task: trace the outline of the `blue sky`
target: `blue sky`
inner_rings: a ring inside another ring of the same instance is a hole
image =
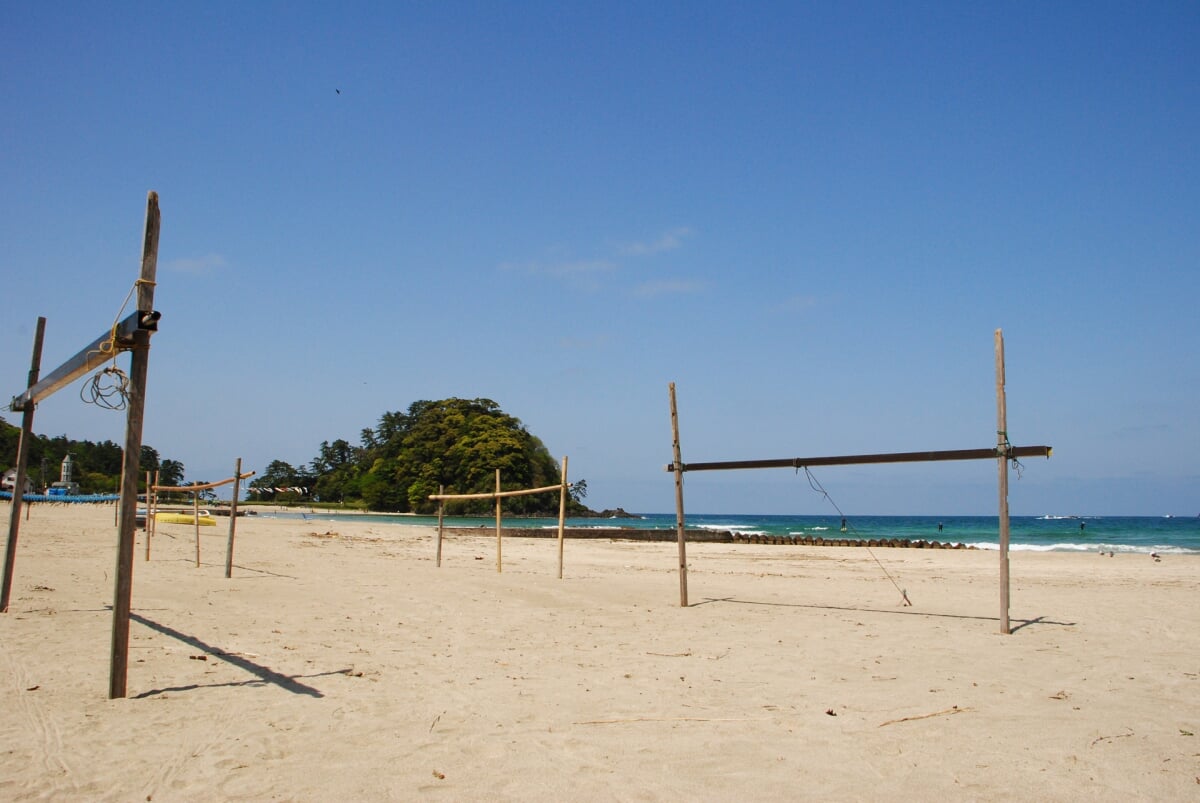
[[[590,505],[659,513],[673,510],[668,384],[676,382],[684,462],[983,447],[995,444],[993,330],[1006,332],[1009,432],[1014,444],[1055,446],[1052,460],[1030,460],[1010,493],[1014,514],[1195,514],[1200,511],[1199,399],[1200,7],[1193,3],[530,3],[15,4],[0,24],[0,267],[0,375],[6,400],[23,389],[37,315],[48,317],[44,372],[56,367],[108,327],[137,275],[146,191],[158,191],[163,215],[156,303],[164,318],[153,341],[144,441],[186,466],[188,481],[230,476],[236,457],[259,471],[272,459],[307,464],[323,440],[348,439],[418,399],[491,397],[588,481]],[[826,468],[816,475],[846,513],[987,514],[996,511],[995,463]],[[829,513],[828,505],[790,470],[687,474],[687,508],[696,513]],[[34,422],[38,433],[123,442],[124,416],[82,404],[74,387],[41,404]]]

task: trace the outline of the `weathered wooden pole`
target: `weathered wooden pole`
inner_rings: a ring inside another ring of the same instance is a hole
[[[151,543],[156,531],[157,491],[153,488],[158,482],[159,473],[157,469],[153,474],[153,481],[149,472],[147,472],[146,513],[146,531],[145,560],[149,562],[151,551]]]
[[[149,514],[151,490],[152,484],[152,474],[148,469],[145,473],[146,493],[146,508],[147,514]],[[149,515],[147,515],[143,529],[148,532],[149,528]]]
[[[680,607],[688,607],[687,580],[686,545],[683,486],[683,473],[676,400],[675,384],[671,382],[669,387],[673,448],[673,460],[675,479],[675,493],[677,517],[677,535],[680,589]]]
[[[0,590],[0,613],[7,612],[9,607],[20,523],[20,515],[27,478],[27,464],[32,435],[34,404],[27,404],[22,413],[22,425],[18,443],[15,481],[13,489],[3,580]],[[30,370],[28,376],[27,388],[36,384],[39,376],[46,319],[40,316],[37,321]]]
[[[565,526],[565,514],[568,489],[568,457],[564,455],[562,462],[560,500],[558,528],[558,580],[563,578],[563,566]]]
[[[502,534],[501,511],[502,500],[500,495],[501,493],[501,474],[500,469],[495,469],[495,524],[497,543],[497,561],[496,565],[498,574],[502,571]]]
[[[141,451],[151,330],[139,328],[131,336],[133,340],[122,478],[121,519],[119,529],[113,612],[109,698],[122,698],[126,696],[129,632],[136,523],[137,476]],[[137,313],[139,321],[154,316],[154,296],[160,223],[160,215],[157,192],[148,193],[140,276],[137,285]]]
[[[438,499],[438,524],[436,548],[436,565],[440,568],[442,557],[443,528],[444,516],[444,500]],[[439,485],[439,495],[444,494],[444,485]]]
[[[200,568],[201,564],[200,524],[199,517],[198,492],[193,492],[193,510],[194,524],[195,546],[195,562],[196,568]]]
[[[145,471],[146,487],[146,515],[143,530],[145,541],[145,553],[144,560],[149,562],[151,549],[150,538],[150,529],[152,517],[151,508],[152,480],[152,475],[150,471]]]
[[[1000,590],[1000,606],[1001,634],[1011,634],[1009,613],[1010,605],[1009,548],[1010,529],[1008,495],[1008,461],[1011,448],[1007,432],[1006,413],[1006,389],[1004,344],[1002,329],[996,329],[995,334],[996,390],[997,408],[997,441],[999,520]]]
[[[240,457],[235,460],[235,478],[230,511],[230,524],[228,536],[225,575],[227,579],[231,578],[233,562],[233,556],[237,517],[238,513],[238,501],[240,494],[241,468],[242,461]]]

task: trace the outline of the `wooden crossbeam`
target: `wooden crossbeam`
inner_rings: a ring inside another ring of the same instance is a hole
[[[220,481],[201,484],[195,484],[188,486],[173,486],[153,485],[152,490],[156,492],[161,491],[186,492],[197,492],[205,490],[210,490],[249,478],[255,475],[255,470],[243,473],[239,473],[234,476]]]
[[[1039,446],[1007,447],[1004,455],[998,447],[978,449],[929,451],[838,456],[789,458],[783,459],[682,463],[678,469],[683,471],[726,470],[768,468],[798,468],[821,466],[942,461],[985,459],[996,459],[1002,456],[1010,458],[1035,457],[1051,457],[1052,447],[1040,445]],[[672,472],[676,470],[676,463],[665,466],[665,471]]]
[[[522,489],[506,491],[465,494],[432,494],[427,497],[431,500],[468,500],[491,499],[530,495],[552,491],[561,491],[570,485],[557,484],[550,486],[546,486],[538,488]]]

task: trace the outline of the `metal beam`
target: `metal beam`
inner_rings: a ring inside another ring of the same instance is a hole
[[[13,411],[24,411],[27,405],[35,405],[80,377],[92,371],[115,357],[118,352],[127,350],[134,345],[134,333],[141,331],[156,331],[159,312],[139,311],[129,315],[112,329],[107,331],[73,357],[65,362],[43,379],[27,389],[23,394],[13,397],[11,407]]]
[[[679,465],[679,471],[695,471],[770,468],[799,468],[821,466],[940,461],[983,459],[1034,457],[1051,457],[1052,446],[1032,446],[1016,447],[1010,446],[1005,450],[995,447],[980,449],[910,452],[822,457],[806,457],[783,459],[686,463]],[[676,463],[665,466],[665,471],[676,471]]]

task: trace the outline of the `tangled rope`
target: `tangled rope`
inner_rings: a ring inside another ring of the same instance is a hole
[[[129,392],[129,378],[116,364],[116,357],[122,350],[117,338],[117,334],[124,311],[140,285],[147,284],[154,285],[151,281],[139,278],[132,285],[113,322],[108,339],[101,342],[96,350],[88,354],[99,354],[112,357],[114,363],[97,373],[81,387],[80,396],[82,401],[110,410],[121,411],[127,408]]]
[[[94,404],[105,409],[120,411],[126,409],[130,390],[128,376],[116,366],[112,365],[103,369],[95,375],[81,387],[80,395],[82,402]]]

